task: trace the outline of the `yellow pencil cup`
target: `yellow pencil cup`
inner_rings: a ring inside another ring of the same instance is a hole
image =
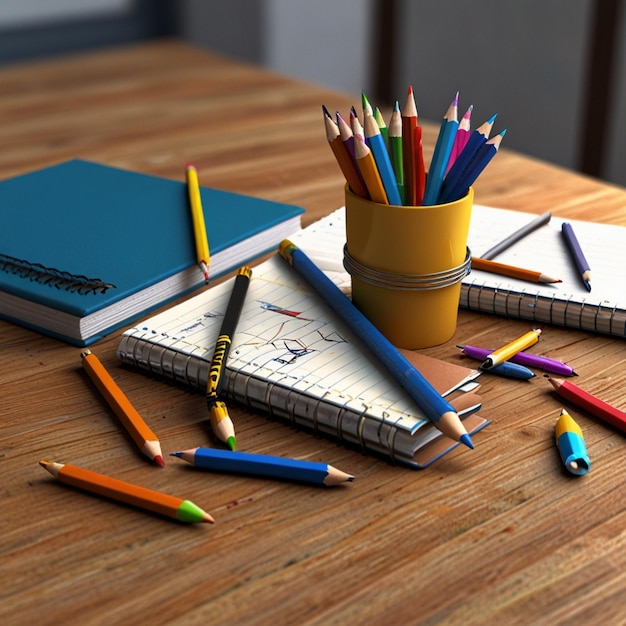
[[[474,193],[472,187],[466,196],[454,202],[430,206],[398,206],[381,204],[355,196],[346,185],[346,244],[344,250],[344,265],[351,276],[353,303],[395,346],[410,349],[430,347],[446,342],[454,335],[457,321],[461,281],[469,273],[471,257],[467,242]]]

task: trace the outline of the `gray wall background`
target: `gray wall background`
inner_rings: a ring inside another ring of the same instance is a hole
[[[389,80],[394,97],[403,102],[409,84],[413,85],[421,118],[438,122],[455,91],[459,89],[461,109],[474,104],[473,122],[475,127],[494,113],[498,113],[497,130],[508,127],[505,146],[574,170],[580,166],[580,141],[584,124],[589,35],[594,4],[605,0],[450,0],[394,0],[397,19],[392,47],[398,61]],[[211,50],[353,95],[357,106],[361,89],[371,95],[375,88],[376,41],[373,34],[381,19],[374,0],[24,0],[0,0],[0,62],[12,62],[16,59],[55,53],[53,43],[49,49],[36,49],[42,33],[65,27],[60,53],[66,51],[71,40],[66,26],[90,21],[100,27],[106,23],[111,43],[172,34]],[[606,160],[599,177],[626,186],[626,11],[621,12],[616,74],[618,80],[607,122],[611,130],[605,150]],[[91,38],[97,45],[107,45],[105,35]],[[83,38],[77,37],[76,49],[90,47]],[[17,30],[22,36],[14,40],[6,36]],[[28,39],[29,29],[38,36]]]

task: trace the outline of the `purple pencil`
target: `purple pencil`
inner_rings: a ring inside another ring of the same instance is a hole
[[[588,291],[591,291],[591,273],[590,268],[570,223],[563,222],[561,231],[572,256],[578,271],[585,286]]]
[[[510,359],[512,362],[529,367],[533,367],[548,372],[565,376],[573,376],[577,375],[573,368],[563,362],[539,355],[523,352],[519,352]],[[456,345],[464,352],[462,353],[471,358],[484,361],[494,350],[474,346],[462,345]]]

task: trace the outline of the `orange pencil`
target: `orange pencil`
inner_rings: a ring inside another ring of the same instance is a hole
[[[214,522],[214,518],[189,500],[185,500],[104,475],[72,465],[46,461],[40,461],[40,465],[59,481],[65,484],[105,497],[147,510],[183,522]]]
[[[359,196],[367,199],[369,196],[356,164],[349,153],[340,133],[339,126],[332,119],[326,108],[323,107],[324,118],[327,140],[349,186],[354,193]]]
[[[94,384],[118,418],[135,443],[145,455],[163,467],[164,463],[159,440],[146,423],[104,367],[98,358],[87,349],[81,353],[83,367]]]
[[[551,277],[538,271],[530,270],[509,265],[477,257],[471,257],[471,268],[488,272],[537,283],[555,283],[562,282],[561,279]]]
[[[364,139],[355,135],[355,157],[368,191],[372,201],[383,204],[388,204],[388,199],[372,153],[366,144]]]

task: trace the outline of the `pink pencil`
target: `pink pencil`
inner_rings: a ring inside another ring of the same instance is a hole
[[[460,122],[455,137],[446,170],[446,175],[449,170],[460,153],[468,142],[471,131],[471,116],[474,105],[470,105]]]

